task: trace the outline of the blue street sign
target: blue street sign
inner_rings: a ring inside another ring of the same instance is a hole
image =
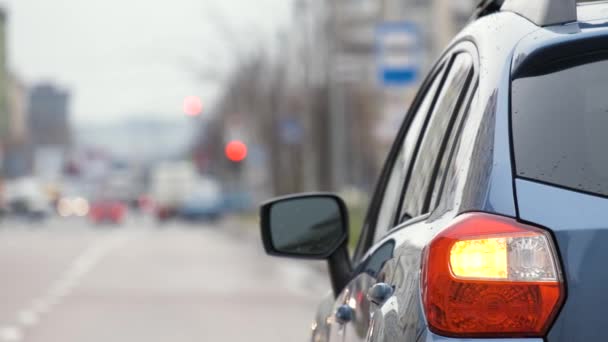
[[[407,86],[413,84],[418,80],[421,62],[422,51],[420,30],[414,23],[408,22],[386,22],[378,25],[376,29],[376,56],[379,82],[383,85],[388,86]]]

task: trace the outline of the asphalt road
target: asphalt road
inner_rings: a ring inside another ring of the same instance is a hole
[[[172,223],[160,227],[150,220],[140,217],[132,218],[120,227],[92,226],[83,220],[52,219],[43,224],[33,224],[17,221],[0,222],[0,341],[125,342],[147,341],[307,341],[316,304],[329,288],[325,275],[311,264],[267,257],[263,252],[254,229],[228,222],[195,225]]]

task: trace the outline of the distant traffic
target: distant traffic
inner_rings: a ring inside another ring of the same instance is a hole
[[[199,174],[191,163],[183,161],[160,163],[150,169],[145,177],[137,177],[122,166],[104,176],[104,181],[91,184],[81,181],[65,181],[61,183],[41,180],[35,177],[24,177],[5,182],[0,189],[0,217],[20,219],[38,223],[53,216],[66,219],[85,218],[96,224],[121,225],[128,215],[135,213],[152,217],[159,223],[164,223],[169,220],[202,221],[215,221],[228,214],[250,211],[253,207],[251,196],[245,192],[228,191],[222,184],[212,177]],[[145,181],[135,181],[136,177]]]

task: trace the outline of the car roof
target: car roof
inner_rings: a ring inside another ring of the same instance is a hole
[[[457,41],[464,39],[472,40],[476,44],[481,56],[489,55],[495,58],[485,58],[485,63],[495,67],[497,62],[503,61],[513,55],[519,59],[544,46],[563,42],[574,41],[595,36],[608,36],[608,0],[598,1],[576,2],[576,20],[563,23],[544,26],[540,26],[524,15],[509,9],[503,9],[483,15],[474,20],[457,35],[451,45]],[[557,0],[528,0],[532,1],[544,1],[551,2]],[[502,50],[502,54],[497,54],[493,50]],[[500,0],[488,0],[492,1],[502,1]]]
[[[594,22],[600,20],[608,20],[608,1],[592,1],[588,2],[578,3],[577,10],[577,22]]]
[[[525,18],[540,27],[547,27],[576,22],[588,22],[608,19],[608,0],[481,0],[473,14],[473,18],[476,19],[498,12],[510,12],[515,13]]]

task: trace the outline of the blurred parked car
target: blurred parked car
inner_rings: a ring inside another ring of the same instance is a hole
[[[187,162],[165,162],[160,164],[153,170],[151,182],[151,194],[154,200],[155,214],[159,221],[164,221],[178,215],[181,206],[192,191],[198,179],[198,175],[193,165]]]
[[[183,202],[178,212],[178,216],[186,220],[216,220],[220,218],[223,213],[223,201],[220,184],[215,181],[210,179],[202,179],[197,182],[197,186],[192,192]]]
[[[251,194],[247,192],[228,192],[223,195],[223,206],[225,211],[228,212],[239,213],[251,211],[254,207],[254,206]]]
[[[103,223],[108,223],[119,224],[123,222],[126,215],[127,209],[126,205],[120,201],[112,200],[99,200],[93,202],[90,207],[89,217],[93,222],[98,224]]]
[[[34,219],[43,219],[49,216],[51,212],[50,200],[44,192],[42,187],[36,179],[28,177],[15,180],[6,184],[5,193],[5,198],[6,208],[9,214]]]

